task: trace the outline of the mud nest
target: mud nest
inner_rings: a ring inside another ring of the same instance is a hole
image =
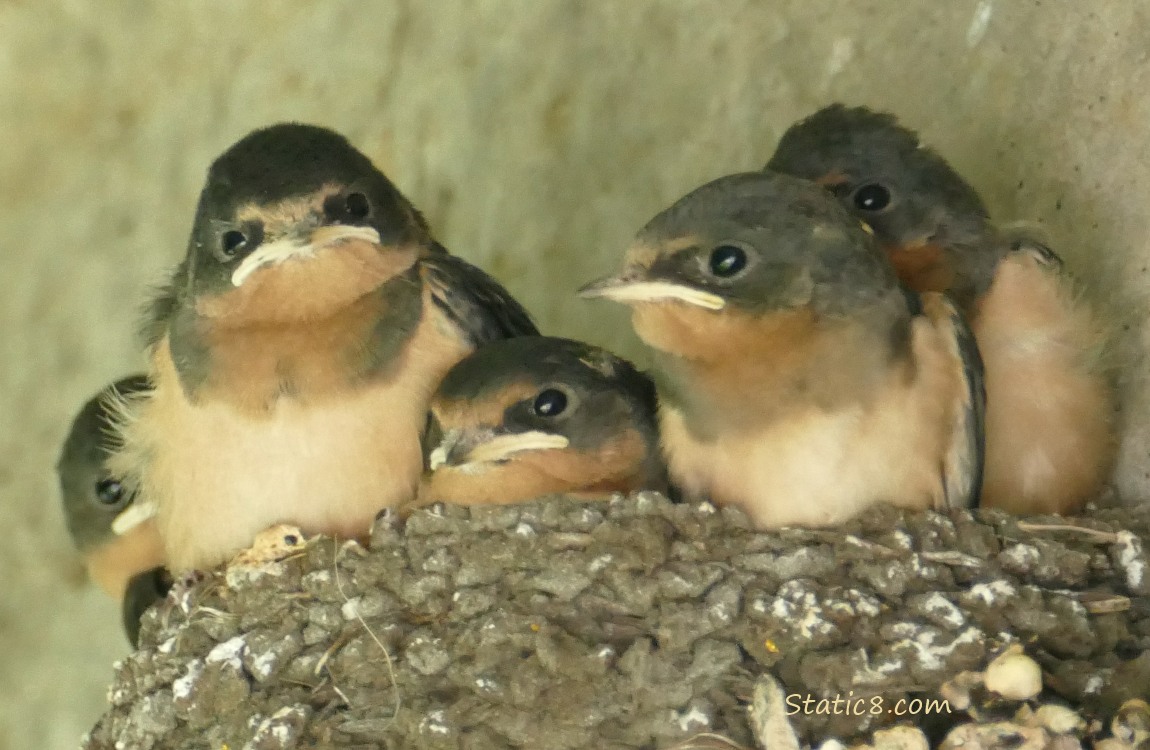
[[[377,521],[369,548],[325,538],[283,541],[285,559],[240,565],[178,586],[144,618],[140,649],[116,666],[107,712],[84,741],[86,748],[501,748],[668,748],[700,732],[755,747],[747,709],[759,675],[773,674],[796,712],[786,718],[802,744],[875,742],[875,731],[898,723],[919,726],[933,745],[965,723],[1022,722],[1019,704],[976,687],[967,709],[952,688],[1014,644],[1041,666],[1043,689],[1023,712],[1058,703],[1080,717],[1066,737],[1106,737],[1115,711],[1130,699],[1150,696],[1150,510],[1094,510],[1080,518],[1014,518],[991,510],[948,515],[879,509],[843,529],[755,532],[737,510],[674,504],[655,493],[598,503],[556,498],[504,507],[431,507],[403,521],[388,513]],[[950,696],[949,710],[909,712],[914,700]],[[867,700],[865,712],[829,709],[834,698]]]

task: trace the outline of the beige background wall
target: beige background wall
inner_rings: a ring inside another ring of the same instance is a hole
[[[284,3],[9,0],[0,4],[0,522],[7,531],[0,549],[0,748],[70,748],[101,708],[110,662],[124,651],[114,607],[84,582],[63,530],[51,467],[73,409],[93,390],[142,363],[131,334],[138,302],[182,252],[200,179],[212,157],[251,128],[290,117],[334,126],[369,153],[425,211],[449,248],[500,276],[549,330],[630,349],[621,312],[571,298],[577,284],[612,269],[629,236],[658,209],[706,179],[763,164],[787,123],[834,99],[892,109],[923,131],[981,189],[998,217],[1042,221],[1070,265],[1125,323],[1127,354],[1145,344],[1150,183],[1150,13],[1136,0],[1095,3],[1007,0],[918,1],[526,0]],[[1119,477],[1133,495],[1147,496],[1150,396],[1139,360],[1125,391],[1129,430]]]

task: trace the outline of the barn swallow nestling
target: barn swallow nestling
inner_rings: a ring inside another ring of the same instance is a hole
[[[1113,422],[1114,398],[1101,358],[1107,336],[1089,305],[1074,293],[1057,257],[1038,241],[995,228],[978,194],[937,153],[923,146],[914,132],[902,127],[892,115],[833,104],[788,129],[766,168],[815,180],[828,188],[873,229],[903,281],[917,291],[945,291],[959,303],[971,323],[985,365],[987,398],[987,452],[982,504],[1018,513],[1068,513],[1099,493],[1108,477],[1116,446]]]
[[[478,269],[450,255],[433,239],[423,218],[397,188],[342,136],[321,127],[284,123],[252,132],[212,163],[198,205],[187,256],[152,307],[146,331],[151,349],[152,396],[136,406],[121,427],[125,446],[112,463],[157,505],[157,521],[172,572],[217,565],[250,544],[257,533],[276,523],[294,524],[306,533],[365,537],[377,512],[414,496],[422,469],[420,438],[433,388],[448,368],[484,341],[537,332],[528,315],[499,284]]]
[[[597,497],[643,489],[666,490],[666,474],[659,452],[656,423],[654,384],[628,362],[589,344],[552,337],[523,337],[488,344],[454,366],[444,378],[432,400],[424,444],[426,470],[419,494],[418,505],[441,501],[462,504],[516,503],[547,494],[566,493]]]
[[[152,517],[152,506],[142,501],[118,478],[108,470],[107,463],[116,447],[112,432],[117,399],[145,392],[149,386],[146,376],[138,375],[119,380],[89,400],[75,418],[58,460],[57,469],[67,526],[73,542],[84,558],[90,576],[106,593],[120,600],[124,596],[129,580],[138,574],[163,563],[162,546]]]
[[[977,503],[982,461],[982,383],[977,351],[960,315],[943,295],[904,291],[882,251],[864,226],[816,184],[784,175],[755,173],[724,177],[695,190],[650,221],[628,251],[623,272],[582,288],[584,297],[607,297],[632,306],[635,331],[654,351],[662,443],[673,484],[691,495],[742,507],[760,527],[834,525],[881,501],[908,508],[960,508]]]

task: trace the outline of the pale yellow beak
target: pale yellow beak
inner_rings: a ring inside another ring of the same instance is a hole
[[[243,259],[233,272],[231,279],[233,286],[239,287],[256,271],[264,266],[277,265],[292,259],[312,257],[320,250],[329,246],[355,240],[364,241],[378,245],[381,241],[378,231],[369,226],[336,226],[324,227],[312,234],[311,242],[302,243],[289,239],[282,239],[260,245],[257,249]]]
[[[505,460],[515,454],[524,452],[563,449],[568,447],[570,441],[564,436],[538,431],[497,435],[492,430],[477,430],[473,431],[451,430],[444,437],[440,444],[429,454],[429,469],[433,472],[446,465],[461,469],[476,468],[480,465]]]
[[[154,504],[145,502],[135,502],[119,514],[113,521],[111,526],[112,530],[116,535],[121,536],[148,520],[154,517],[156,513],[156,508]]]
[[[646,280],[634,272],[625,272],[622,275],[599,280],[586,285],[577,292],[579,296],[585,298],[605,298],[626,304],[648,302],[677,301],[714,311],[723,310],[727,302],[720,296],[688,286],[665,281],[656,281]]]

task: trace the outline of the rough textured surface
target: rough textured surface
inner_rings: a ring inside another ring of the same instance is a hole
[[[281,562],[233,569],[181,589],[145,618],[140,650],[119,665],[109,696],[112,706],[85,747],[182,748],[218,747],[557,748],[663,748],[701,731],[751,743],[745,708],[759,673],[773,672],[789,695],[866,700],[865,714],[798,713],[791,718],[801,741],[847,740],[895,722],[899,699],[938,698],[941,684],[981,668],[1011,644],[1020,644],[1046,674],[1043,700],[1068,702],[1088,720],[1111,716],[1128,698],[1150,698],[1150,511],[1100,511],[1073,522],[1087,531],[1040,528],[1059,519],[1031,519],[1030,527],[1000,513],[908,514],[882,508],[844,530],[754,533],[739,511],[673,504],[654,492],[592,505],[557,497],[519,506],[469,509],[437,506],[415,512],[405,524],[390,514],[378,520],[369,550],[321,537]],[[956,710],[914,717],[937,740],[965,716]],[[984,722],[997,717],[984,692],[975,702]],[[889,712],[870,713],[875,696]]]
[[[1150,8],[1136,0],[1080,4],[997,0],[910,3],[896,0],[695,3],[675,0],[523,0],[263,3],[227,0],[165,4],[15,0],[0,3],[0,121],[5,139],[0,154],[0,280],[0,497],[5,585],[0,615],[0,747],[68,748],[100,712],[111,661],[125,651],[114,606],[83,583],[64,534],[50,468],[73,411],[94,389],[142,364],[131,335],[138,299],[183,250],[200,181],[210,159],[248,129],[287,117],[322,122],[347,132],[423,207],[449,247],[502,277],[551,331],[633,350],[623,311],[571,298],[575,286],[613,268],[627,239],[652,213],[707,178],[763,164],[787,123],[834,99],[895,109],[968,174],[1000,218],[1040,220],[1090,293],[1126,315],[1128,353],[1146,342],[1150,159],[1144,125],[1150,120]],[[1130,427],[1119,476],[1131,491],[1147,487],[1150,397],[1139,365],[1125,394]]]

